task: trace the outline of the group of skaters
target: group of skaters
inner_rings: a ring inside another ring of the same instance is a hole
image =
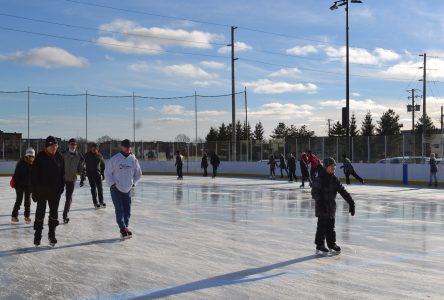
[[[207,177],[208,175],[208,168],[210,163],[212,167],[212,178],[215,179],[217,175],[217,171],[219,166],[220,166],[220,159],[218,155],[214,152],[213,151],[210,155],[210,160],[209,162],[208,154],[204,151],[202,158],[201,165],[201,169],[203,169],[203,177]],[[176,157],[175,164],[177,175],[177,179],[179,180],[183,180],[183,174],[184,156],[179,152],[181,151],[176,151]]]
[[[298,181],[296,174],[297,164],[296,154],[290,153],[286,160],[283,154],[280,154],[277,160],[274,155],[270,155],[268,162],[270,169],[270,179],[276,179],[276,168],[279,167],[281,176],[279,177],[284,179],[284,170],[289,182]],[[302,152],[302,153],[299,159],[299,163],[301,172],[301,183],[300,188],[305,188],[305,182],[308,182],[309,186],[312,187],[312,183],[317,176],[322,165],[320,158],[312,151]],[[347,184],[350,184],[350,176],[354,177],[363,184],[365,181],[356,173],[350,160],[344,153],[343,156],[344,164],[340,167],[343,169]]]
[[[83,187],[86,177],[90,185],[93,204],[95,209],[105,208],[102,182],[106,179],[115,209],[116,221],[119,227],[121,238],[132,238],[132,232],[128,229],[131,212],[131,190],[141,178],[142,172],[138,160],[131,152],[132,146],[130,141],[126,139],[121,144],[121,151],[110,159],[106,164],[99,150],[99,146],[94,143],[89,144],[88,151],[84,156],[77,149],[77,143],[75,139],[69,139],[68,149],[61,151],[56,138],[52,136],[47,136],[43,150],[36,154],[34,149],[30,148],[26,150],[25,155],[17,164],[13,177],[10,182],[11,187],[16,191],[16,199],[11,217],[11,224],[19,224],[18,213],[24,198],[24,218],[26,225],[31,223],[30,213],[31,199],[37,203],[34,224],[34,245],[39,246],[41,242],[47,205],[49,207],[48,226],[48,238],[50,246],[55,246],[57,242],[55,231],[59,224],[58,211],[62,194],[65,193],[66,198],[63,213],[63,223],[67,225],[70,221],[69,214],[73,198],[73,193],[79,175],[80,179],[79,187]]]

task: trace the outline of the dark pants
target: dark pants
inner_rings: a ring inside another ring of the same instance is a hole
[[[218,166],[213,166],[213,177],[216,177],[217,176],[217,172]]]
[[[312,182],[309,176],[302,176],[301,178],[302,182],[302,186],[305,186],[305,181],[308,181],[309,183],[310,188],[312,186]]]
[[[181,165],[177,165],[176,169],[178,178],[183,178],[183,170],[182,172],[183,166]]]
[[[37,239],[41,239],[41,234],[43,229],[43,225],[46,211],[47,202],[49,207],[49,213],[48,226],[49,230],[48,235],[50,237],[55,237],[55,228],[59,225],[58,216],[58,211],[60,199],[60,195],[48,195],[46,196],[39,196],[37,199],[37,206],[35,216],[34,228],[35,232],[35,236]]]
[[[20,188],[16,188],[16,201],[11,215],[13,218],[17,218],[20,208],[21,205],[24,197],[24,216],[29,218],[30,214],[30,210],[31,202],[30,197],[31,193],[28,191]]]
[[[124,193],[120,191],[114,186],[110,188],[111,196],[115,209],[116,221],[120,229],[128,228],[129,224],[129,220],[131,215],[131,197],[130,192]]]
[[[358,181],[362,183],[363,181],[363,180],[354,170],[350,173],[345,173],[346,181],[347,184],[350,184],[350,175],[351,175],[357,179]]]
[[[288,176],[288,172],[287,168],[280,168],[281,178],[283,178],[283,170],[285,170],[287,178]]]
[[[66,198],[65,203],[63,214],[63,219],[65,219],[69,216],[68,215],[72,202],[72,197],[74,190],[75,185],[75,181],[68,181],[66,182],[65,183],[65,194]]]
[[[208,166],[205,166],[204,168],[203,166],[204,172],[203,176],[206,176],[204,177],[208,176],[208,170],[207,172]]]
[[[311,181],[315,181],[314,180],[316,177],[318,170],[319,169],[315,168],[312,167],[310,171],[310,175]]]
[[[295,181],[297,181],[296,170],[297,169],[289,169],[289,181],[293,181],[293,177]]]
[[[328,217],[318,217],[317,228],[315,240],[315,244],[318,246],[325,245],[325,240],[327,241],[327,245],[329,248],[333,247],[336,243],[335,223],[335,219],[327,216]]]
[[[275,176],[275,168],[271,167],[270,168],[270,176]]]
[[[93,198],[93,203],[96,204],[97,204],[97,193],[98,195],[99,201],[102,205],[103,201],[103,196],[102,179],[100,174],[90,174],[92,175],[88,175],[88,180],[90,185],[92,198]]]

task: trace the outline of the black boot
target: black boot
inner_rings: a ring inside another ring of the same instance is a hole
[[[49,230],[48,234],[48,238],[50,246],[54,247],[57,243],[57,239],[55,237],[55,230],[58,225],[59,225],[59,221],[50,218],[48,224]]]
[[[43,224],[43,220],[35,220],[34,225],[35,234],[34,235],[34,244],[37,248],[40,245],[42,236]]]
[[[325,246],[326,245],[317,245],[316,248],[316,254],[323,255],[327,255],[329,251]]]

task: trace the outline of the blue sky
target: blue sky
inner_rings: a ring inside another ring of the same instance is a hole
[[[5,0],[0,11],[0,31],[2,38],[0,49],[0,90],[26,90],[28,86],[33,90],[57,93],[90,93],[110,95],[139,95],[159,97],[170,97],[197,94],[208,95],[226,94],[231,92],[229,51],[227,47],[230,37],[230,25],[240,27],[235,31],[237,92],[247,87],[249,119],[252,123],[262,121],[268,135],[279,121],[299,126],[305,124],[319,135],[327,134],[327,119],[340,120],[345,97],[345,13],[342,9],[329,11],[332,1],[163,1],[43,0],[39,1]],[[421,89],[422,59],[418,54],[425,52],[430,56],[428,60],[428,111],[438,127],[439,108],[444,102],[440,94],[444,77],[444,3],[440,1],[378,1],[364,0],[362,4],[350,4],[351,85],[351,111],[356,113],[359,124],[367,110],[372,111],[375,121],[388,107],[400,114],[406,130],[411,128],[411,117],[406,111],[407,89],[416,88]],[[136,120],[140,125],[136,133],[136,140],[173,140],[178,133],[185,133],[194,139],[194,100],[145,100],[137,100]],[[84,136],[84,97],[66,98],[33,94],[31,98],[31,137],[41,137],[51,134],[62,137]],[[89,138],[107,135],[119,138],[132,137],[132,103],[130,99],[101,99],[89,97]],[[198,99],[198,136],[204,139],[209,127],[231,122],[231,97]],[[26,132],[26,94],[0,95],[0,130]],[[244,121],[244,98],[237,96],[237,118]],[[125,11],[88,5],[84,3],[103,5],[129,10]],[[50,25],[47,21],[70,26]]]

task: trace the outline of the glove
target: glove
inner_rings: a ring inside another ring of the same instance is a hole
[[[10,184],[11,188],[15,188],[16,184],[14,179],[11,179]]]
[[[349,207],[349,211],[352,217],[353,216],[355,215],[355,206],[353,205]]]
[[[83,187],[84,185],[84,181],[82,179],[80,182],[80,187]]]

